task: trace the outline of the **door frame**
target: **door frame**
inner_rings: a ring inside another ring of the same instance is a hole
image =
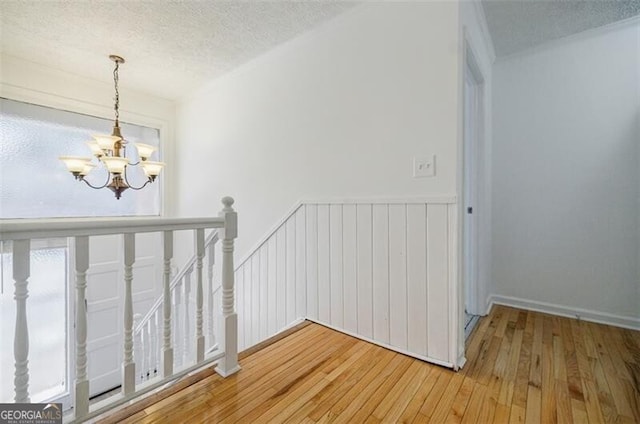
[[[490,139],[488,134],[487,119],[490,114],[490,105],[485,102],[490,97],[490,81],[484,78],[490,75],[491,70],[482,71],[477,49],[467,27],[463,25],[460,30],[460,60],[458,64],[458,101],[457,174],[457,230],[456,292],[457,302],[456,306],[457,326],[455,330],[457,343],[457,367],[462,367],[466,361],[465,354],[465,286],[464,233],[464,220],[466,211],[464,207],[464,104],[465,74],[467,67],[471,68],[479,84],[478,96],[481,107],[478,127],[476,155],[477,160],[476,167],[478,196],[477,200],[478,208],[474,211],[478,224],[477,246],[482,246],[482,252],[477,248],[477,262],[475,311],[484,316],[488,313],[488,278],[490,266],[490,252],[484,251],[490,248],[490,189],[489,184],[490,156]]]
[[[462,162],[462,195],[460,201],[463,217],[461,222],[462,242],[462,269],[463,293],[464,299],[463,310],[469,305],[469,312],[473,315],[481,315],[485,313],[481,303],[479,285],[479,214],[483,213],[480,207],[481,199],[480,186],[483,179],[480,171],[481,159],[481,153],[484,149],[484,123],[485,117],[484,98],[485,80],[469,43],[465,41],[465,46],[463,76],[463,125]],[[475,120],[472,134],[467,134],[467,82],[470,78],[475,93],[471,110]],[[471,198],[473,211],[469,220],[466,201]],[[470,182],[466,180],[470,172]],[[466,298],[468,292],[470,299]]]

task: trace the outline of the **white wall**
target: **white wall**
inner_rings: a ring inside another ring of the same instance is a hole
[[[220,196],[227,194],[235,196],[239,219],[238,257],[243,257],[257,240],[301,198],[443,195],[456,194],[459,46],[458,5],[454,2],[425,2],[421,3],[373,3],[358,6],[317,29],[271,51],[202,89],[179,105],[177,137],[180,153],[179,157],[178,212],[185,217],[218,212]],[[423,154],[437,154],[437,175],[432,178],[413,179],[412,174],[412,156]]]
[[[626,325],[640,325],[639,215],[640,69],[640,22],[636,19],[634,23],[593,31],[559,41],[538,49],[498,61],[494,67],[493,213],[493,274],[496,295],[527,300],[530,306],[540,302],[567,307],[556,311],[565,313],[575,310],[581,314]],[[606,314],[633,318],[629,320],[617,319]]]

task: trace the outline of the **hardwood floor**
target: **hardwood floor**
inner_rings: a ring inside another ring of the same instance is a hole
[[[467,365],[458,373],[399,354],[314,324],[305,327],[267,347],[253,352],[241,360],[242,371],[226,380],[208,371],[205,378],[142,409],[130,408],[123,412],[102,422],[151,423],[364,423],[389,422],[446,423],[502,423],[515,422],[538,423],[640,423],[640,332],[495,305],[489,316],[482,318],[467,344]]]

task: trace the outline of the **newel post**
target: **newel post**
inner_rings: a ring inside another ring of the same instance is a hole
[[[219,362],[215,370],[219,374],[224,377],[228,376],[235,373],[241,369],[238,363],[238,324],[237,315],[234,310],[234,262],[233,258],[234,246],[234,240],[237,236],[237,214],[232,207],[234,200],[230,197],[224,197],[222,200],[224,207],[219,216],[225,219],[224,227],[220,232],[222,243],[222,312],[220,346],[225,355]]]

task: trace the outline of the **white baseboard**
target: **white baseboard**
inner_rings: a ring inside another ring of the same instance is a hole
[[[354,332],[348,331],[342,328],[330,325],[324,322],[314,319],[306,318],[306,320],[313,322],[331,329],[353,337],[402,354],[408,356],[424,361],[449,368],[456,369],[456,364],[436,359],[410,352],[404,349],[398,348],[390,345],[361,335]]]
[[[490,298],[490,304],[489,311],[493,304],[503,305],[523,309],[567,317],[604,324],[640,331],[640,318],[616,315],[607,313],[572,307],[506,296],[492,295]]]
[[[297,318],[292,322],[276,333],[277,334],[281,333],[294,327],[306,321],[306,318]]]

